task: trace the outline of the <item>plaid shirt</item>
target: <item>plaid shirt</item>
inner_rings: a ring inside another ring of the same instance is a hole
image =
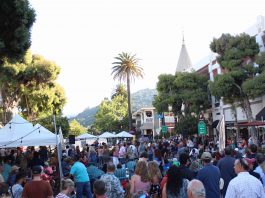
[[[103,175],[104,173],[103,171],[99,169],[95,166],[94,165],[90,165],[87,169],[88,175],[89,173],[89,178],[92,179],[97,179]]]

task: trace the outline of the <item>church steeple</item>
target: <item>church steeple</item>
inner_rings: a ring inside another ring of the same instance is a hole
[[[188,69],[192,67],[192,64],[186,48],[185,43],[184,37],[184,33],[183,32],[182,45],[181,51],[180,53],[177,66],[176,71],[177,72],[181,72],[188,71]]]

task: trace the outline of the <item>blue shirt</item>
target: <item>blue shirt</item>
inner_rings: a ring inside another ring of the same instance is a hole
[[[75,182],[86,182],[90,181],[89,178],[87,170],[84,164],[80,162],[75,162],[73,166],[71,167],[70,174],[74,176],[75,180]]]
[[[9,175],[11,171],[11,165],[7,164],[3,164],[3,170],[2,174],[5,181],[6,182],[7,182]]]
[[[197,179],[201,181],[203,184],[205,188],[206,194],[206,198],[216,198],[220,197],[220,191],[219,184],[221,176],[219,169],[215,166],[211,164],[208,164],[198,171]]]
[[[97,166],[91,165],[87,168],[88,175],[89,173],[89,178],[92,179],[97,179],[104,174],[106,174],[101,170],[96,167]]]

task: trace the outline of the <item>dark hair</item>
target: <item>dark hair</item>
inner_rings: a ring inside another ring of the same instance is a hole
[[[228,146],[224,149],[225,155],[231,155],[232,154],[232,150],[230,146]]]
[[[16,173],[15,181],[16,183],[21,179],[26,177],[26,174],[24,173],[18,173],[17,175]]]
[[[93,186],[94,194],[97,195],[101,196],[105,194],[107,190],[106,187],[105,182],[101,180],[98,180],[94,182]]]
[[[241,166],[242,166],[244,170],[249,171],[249,166],[247,161],[243,158],[239,158],[239,162]]]
[[[181,155],[180,153],[179,160],[180,164],[184,165],[188,162],[189,156],[187,153],[182,153]]]
[[[209,158],[205,159],[202,159],[202,161],[206,163],[210,163],[211,161],[211,159],[207,159]]]
[[[111,162],[110,161],[107,165],[107,171],[109,171],[114,172],[115,170],[115,165]]]
[[[257,146],[255,144],[251,144],[250,146],[250,150],[252,153],[256,153],[257,151]]]
[[[263,162],[264,162],[265,158],[264,154],[260,153],[257,153],[256,158],[257,163],[260,164]]]
[[[122,168],[122,166],[119,162],[119,164],[117,164],[117,168],[120,169]]]
[[[167,172],[168,179],[167,180],[166,188],[167,194],[169,193],[178,196],[180,192],[181,187],[182,189],[183,178],[180,170],[178,166],[172,165]]]
[[[145,151],[141,153],[140,158],[148,158],[148,156],[147,151],[146,153]]]

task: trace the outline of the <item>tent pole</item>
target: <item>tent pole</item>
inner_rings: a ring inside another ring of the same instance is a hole
[[[58,162],[59,168],[59,174],[60,180],[59,178],[60,186],[60,192],[62,189],[62,183],[61,181],[63,177],[62,178],[62,173],[61,158],[61,152],[60,154],[61,150],[61,144],[58,140],[58,134],[56,124],[56,117],[54,114],[54,125],[56,137],[57,151]]]

